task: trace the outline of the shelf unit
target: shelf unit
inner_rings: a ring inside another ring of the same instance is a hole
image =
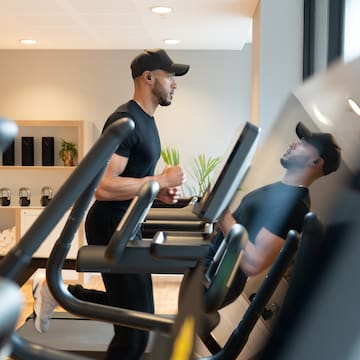
[[[46,186],[51,187],[54,195],[75,168],[62,165],[62,161],[58,155],[62,139],[76,143],[78,148],[78,155],[75,165],[83,158],[84,152],[84,121],[40,120],[18,120],[17,123],[19,130],[17,138],[15,140],[15,165],[3,165],[1,155],[0,172],[0,188],[6,188],[10,189],[11,195],[11,201],[9,206],[0,206],[0,232],[15,226],[16,230],[16,242],[41,212],[45,208],[40,205],[41,193],[41,189]],[[21,137],[28,136],[34,137],[34,166],[21,166]],[[41,139],[48,136],[54,137],[54,166],[42,166],[42,158]],[[20,206],[19,197],[19,189],[22,187],[29,188],[31,193],[30,206]],[[55,228],[46,241],[39,250],[42,256],[46,256],[46,252],[51,250],[53,239],[57,236],[58,232]],[[83,231],[79,229],[77,246],[83,243]]]
[[[58,155],[62,139],[68,141],[75,142],[78,146],[78,161],[82,159],[84,152],[84,121],[40,120],[19,120],[15,122],[18,125],[19,131],[17,138],[15,140],[15,166],[0,166],[0,170],[13,168],[14,170],[18,169],[37,168],[49,168],[64,167],[61,160]],[[41,166],[41,138],[47,136],[54,136],[54,154],[55,166]],[[34,137],[34,158],[35,166],[21,166],[21,137],[25,136]]]

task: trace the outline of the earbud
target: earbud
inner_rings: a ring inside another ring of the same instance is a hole
[[[147,78],[149,80],[151,80],[151,75],[148,75]]]

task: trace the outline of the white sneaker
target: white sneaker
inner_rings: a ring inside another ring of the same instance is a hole
[[[45,333],[48,329],[50,325],[50,318],[58,304],[52,295],[47,285],[46,281],[45,270],[37,270],[33,277],[32,288],[34,300],[34,326],[37,331],[41,333]]]

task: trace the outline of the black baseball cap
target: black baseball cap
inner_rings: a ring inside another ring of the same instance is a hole
[[[301,122],[299,122],[296,127],[296,133],[299,138],[304,140],[315,147],[318,151],[320,156],[324,161],[323,170],[325,175],[329,174],[335,171],[339,168],[341,160],[341,148],[340,148],[332,134],[328,133],[318,133],[312,132]]]
[[[144,71],[163,70],[176,76],[184,76],[188,71],[191,65],[180,64],[174,63],[167,53],[162,49],[152,49],[148,50],[145,50],[141,53],[135,57],[131,64],[132,77],[135,78],[143,74]]]

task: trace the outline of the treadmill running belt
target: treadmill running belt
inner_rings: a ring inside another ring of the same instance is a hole
[[[89,357],[98,360],[104,359],[105,354],[107,347],[111,340],[113,335],[113,326],[112,324],[84,318],[77,317],[67,312],[55,312],[52,317],[50,327],[47,333],[41,334],[36,331],[33,325],[33,314],[28,317],[23,325],[17,330],[20,336],[29,341],[49,347]],[[144,360],[147,358],[145,354]],[[151,336],[150,341],[151,344]]]

